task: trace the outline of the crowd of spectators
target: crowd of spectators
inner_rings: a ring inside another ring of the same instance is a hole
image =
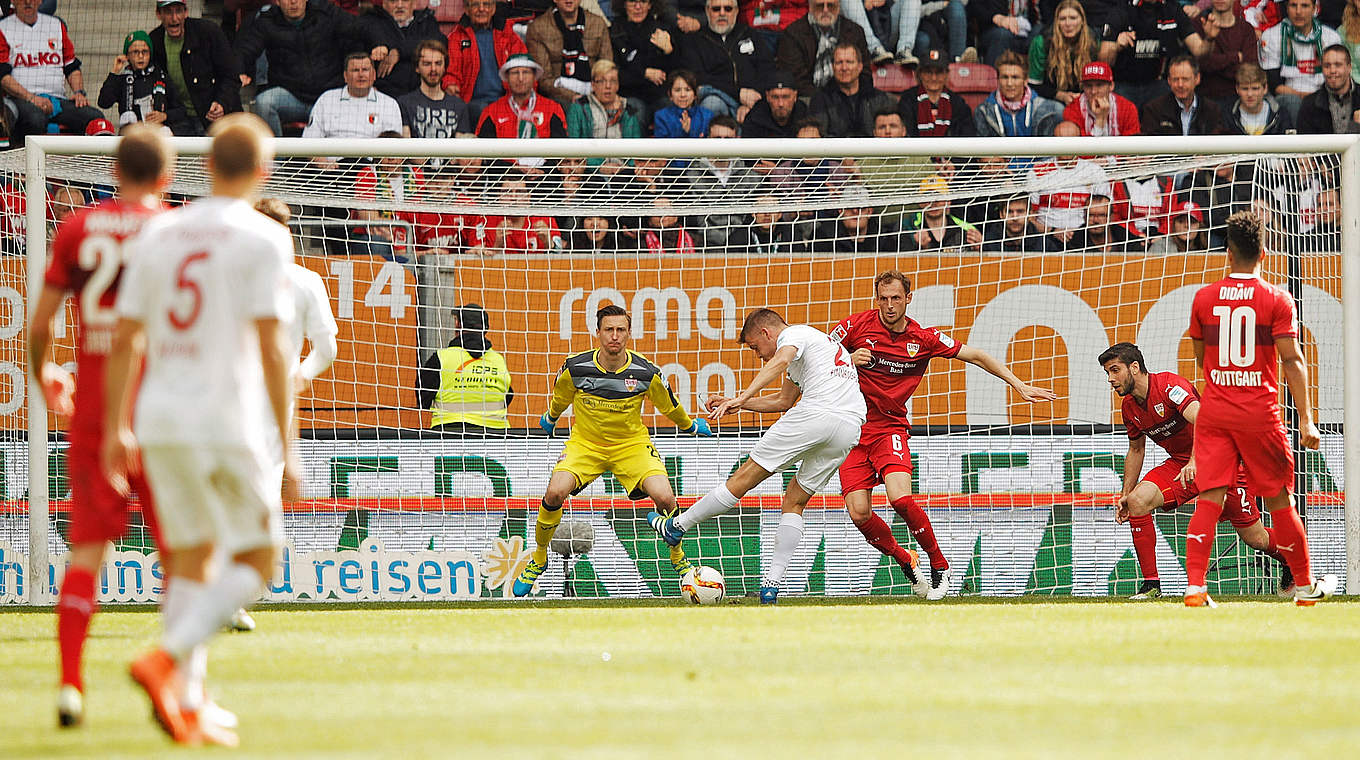
[[[814,117],[827,137],[868,137],[873,113],[890,103],[899,105],[909,135],[1051,136],[1060,121],[1074,121],[1084,134],[1201,134],[1360,131],[1351,85],[1360,70],[1360,0],[725,0],[466,0],[461,17],[440,19],[426,0],[235,0],[229,4],[231,40],[219,24],[190,17],[184,1],[154,0],[160,25],[151,31],[133,30],[100,91],[99,107],[118,109],[117,124],[144,119],[164,123],[177,134],[199,134],[220,115],[242,108],[242,86],[248,86],[247,102],[279,135],[298,131],[351,86],[348,68],[360,54],[372,63],[369,103],[390,111],[389,99],[416,101],[401,108],[403,135],[517,135],[522,130],[487,124],[482,112],[510,94],[506,65],[517,54],[532,58],[534,113],[551,117],[541,99],[556,104],[568,137],[705,136],[713,116],[733,117],[742,137],[793,137],[793,124]],[[0,21],[0,77],[16,145],[29,133],[81,132],[100,115],[85,93],[80,59],[63,23],[36,0],[13,0],[9,16]],[[1255,66],[1265,73],[1264,118],[1257,115],[1238,81],[1243,69]],[[945,87],[953,75],[989,77],[994,70],[996,89],[963,97]],[[1329,48],[1350,68],[1345,77],[1327,77]],[[438,99],[428,78],[441,56],[444,62]],[[888,93],[878,84],[906,81]],[[358,134],[357,126],[327,133]]]
[[[1196,135],[1360,132],[1359,0],[1198,0],[967,0],[466,0],[463,16],[449,23],[419,0],[231,2],[232,29],[190,15],[184,1],[154,0],[159,26],[130,32],[92,104],[85,92],[81,62],[64,23],[33,0],[12,0],[11,13],[0,21],[0,78],[14,145],[30,134],[108,132],[99,107],[116,110],[116,125],[149,120],[182,135],[198,135],[224,114],[250,107],[277,133],[312,137],[647,138]],[[897,160],[755,162],[730,160],[452,162],[394,176],[394,166],[355,166],[371,197],[388,186],[416,196],[424,187],[480,175],[477,198],[643,197],[654,207],[629,217],[445,219],[398,246],[385,226],[366,229],[348,249],[399,257],[419,254],[422,238],[459,251],[544,250],[581,246],[660,251],[801,245],[839,250],[1033,247],[1185,250],[1207,211],[1224,207],[1194,201],[1196,175],[1108,183],[1098,162],[1060,157],[1048,160],[948,162],[921,184],[922,193],[950,196],[949,188],[978,172],[1015,173],[1055,190],[999,202],[929,201],[919,208],[870,209],[858,203],[906,176]],[[725,198],[737,206],[814,191],[841,194],[842,211],[771,218],[768,213],[691,216],[672,212],[694,198]],[[949,84],[970,71],[995,71],[995,91],[959,94]],[[891,93],[877,86],[882,66],[909,72],[914,85]]]

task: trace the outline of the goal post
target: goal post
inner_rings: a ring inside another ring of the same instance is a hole
[[[877,271],[897,267],[915,280],[910,316],[1007,361],[1024,380],[1062,394],[1053,409],[1030,407],[979,368],[936,359],[912,406],[914,482],[957,575],[956,592],[994,594],[1115,594],[1131,583],[1128,530],[1110,519],[1126,440],[1094,354],[1119,339],[1143,344],[1150,366],[1198,378],[1182,336],[1194,287],[1221,275],[1224,255],[1210,244],[1221,211],[1237,203],[1271,212],[1267,279],[1292,283],[1299,303],[1325,451],[1300,458],[1301,492],[1319,566],[1360,579],[1360,497],[1344,487],[1360,474],[1360,457],[1343,435],[1360,423],[1360,270],[1360,138],[1354,136],[723,140],[277,140],[277,170],[264,192],[292,204],[300,262],[324,277],[341,329],[341,356],[301,402],[308,499],[287,512],[289,549],[267,599],[434,599],[504,596],[533,539],[534,508],[565,437],[545,438],[535,425],[563,357],[592,347],[593,311],[614,302],[634,315],[633,348],[656,363],[691,413],[708,393],[738,391],[759,366],[733,339],[742,314],[764,305],[828,331],[840,318],[873,306],[869,284]],[[1026,228],[1013,249],[987,250],[962,231],[959,244],[919,243],[910,229],[917,214],[937,201],[983,237],[1001,223],[1007,199],[1050,201],[1070,190],[1037,167],[1051,156],[1092,156],[1107,186],[1132,188],[1117,221],[1171,252],[1068,248]],[[31,379],[22,396],[24,449],[5,449],[8,512],[0,516],[0,549],[25,553],[22,595],[0,555],[0,602],[50,603],[64,541],[53,530],[65,510],[60,428]],[[477,440],[434,432],[415,398],[420,365],[452,336],[448,310],[473,301],[488,308],[493,347],[505,354],[515,382],[508,437]],[[549,595],[653,596],[677,593],[664,549],[637,519],[649,502],[630,502],[617,480],[606,475],[568,504],[565,520],[594,528],[589,552],[553,563],[540,585]],[[20,162],[0,163],[0,175],[23,185],[25,257],[0,275],[0,287],[41,289],[55,184],[106,193],[115,138],[35,137]],[[898,571],[865,544],[843,513],[834,479],[810,510],[809,529],[790,572],[798,591],[833,594],[905,593]],[[773,537],[779,475],[686,544],[693,559],[720,568],[733,594],[754,588]],[[644,404],[644,417],[683,505],[721,481],[773,417],[724,420],[717,439],[689,440]],[[1223,527],[1218,552],[1220,593],[1268,591],[1270,569]],[[172,194],[183,200],[207,194],[206,138],[174,138],[181,157]],[[1234,184],[1222,206],[1194,206],[1195,176],[1231,164]],[[1173,570],[1184,543],[1185,509],[1159,517],[1159,565]],[[1183,252],[1171,247],[1175,218],[1202,217],[1202,239]],[[1318,216],[1328,190],[1336,193],[1338,245],[1320,240]],[[357,171],[386,157],[403,160],[401,168],[356,185]],[[140,592],[106,570],[104,598],[132,601]],[[873,504],[905,546],[912,540],[878,490]],[[591,248],[586,218],[606,219],[613,246]],[[632,179],[653,173],[626,186],[602,180],[601,160]],[[769,230],[788,229],[782,245],[753,243],[770,217]],[[0,357],[26,371],[20,336]],[[70,360],[71,333],[59,334],[59,360]],[[1165,184],[1158,209],[1135,194],[1154,191]],[[120,547],[121,561],[133,566],[137,549]],[[856,228],[846,207],[866,211]]]

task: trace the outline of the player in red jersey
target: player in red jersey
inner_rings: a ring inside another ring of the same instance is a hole
[[[130,126],[118,147],[113,170],[120,187],[114,199],[80,210],[59,227],[53,242],[51,258],[31,321],[29,340],[29,366],[41,383],[49,407],[60,414],[71,415],[68,452],[72,494],[69,532],[70,554],[57,605],[61,676],[57,716],[62,727],[80,724],[83,714],[82,652],[92,615],[97,608],[95,584],[107,543],[124,535],[128,522],[129,499],[117,492],[100,472],[99,451],[103,436],[105,367],[116,322],[113,306],[126,254],[122,244],[137,233],[145,222],[161,209],[161,194],[170,181],[175,152],[154,127]],[[75,296],[80,329],[76,352],[78,381],[71,403],[72,376],[64,369],[46,358],[52,338],[52,321],[69,294]],[[154,527],[147,489],[138,487],[148,525]]]
[[[1258,272],[1261,252],[1261,220],[1252,212],[1236,212],[1225,221],[1230,271],[1228,277],[1200,289],[1193,300],[1189,332],[1206,380],[1195,437],[1193,463],[1198,465],[1196,478],[1201,490],[1188,530],[1186,556],[1187,584],[1185,605],[1214,607],[1205,584],[1207,563],[1227,487],[1234,482],[1239,464],[1245,468],[1249,489],[1262,496],[1271,514],[1279,551],[1284,555],[1297,583],[1295,603],[1306,607],[1330,596],[1337,587],[1336,575],[1313,578],[1304,526],[1293,505],[1291,489],[1294,477],[1294,457],[1280,416],[1277,379],[1277,355],[1297,411],[1300,442],[1307,448],[1317,449],[1321,437],[1314,423],[1307,368],[1299,348],[1295,303],[1289,293],[1262,280]]]
[[[911,298],[911,281],[896,270],[879,273],[874,281],[877,308],[852,315],[838,323],[829,336],[851,350],[868,411],[858,442],[838,470],[842,493],[851,519],[872,546],[897,561],[917,594],[936,601],[947,595],[952,578],[948,563],[935,538],[929,517],[911,496],[912,465],[907,443],[910,433],[909,402],[933,357],[951,358],[970,363],[1005,381],[1030,403],[1056,399],[1054,392],[1024,384],[1002,363],[984,351],[961,344],[935,328],[925,328],[905,314]],[[887,523],[871,509],[871,489],[883,483],[889,503],[908,526],[914,538],[930,558],[931,576],[929,583],[914,572],[915,555],[895,540]]]
[[[1130,524],[1135,554],[1144,579],[1133,600],[1160,598],[1161,588],[1156,562],[1156,531],[1152,514],[1158,509],[1175,510],[1179,505],[1192,503],[1198,491],[1193,463],[1194,425],[1200,410],[1200,396],[1191,383],[1173,372],[1149,373],[1139,347],[1123,341],[1102,352],[1098,359],[1113,389],[1122,398],[1121,413],[1130,443],[1124,466],[1122,491],[1116,507],[1116,522]],[[1239,470],[1231,488],[1227,490],[1223,520],[1229,520],[1243,542],[1277,560],[1282,566],[1281,589],[1292,593],[1293,582],[1285,559],[1276,548],[1274,531],[1264,526],[1253,495],[1246,488],[1245,472]],[[1170,459],[1153,468],[1140,481],[1148,438],[1166,451]]]

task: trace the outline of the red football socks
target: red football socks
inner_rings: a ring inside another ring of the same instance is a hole
[[[1132,538],[1133,547],[1142,576],[1145,580],[1154,581],[1159,580],[1159,574],[1156,561],[1156,549],[1157,537],[1153,515],[1148,514],[1129,518],[1129,522]]]
[[[1217,527],[1223,508],[1222,504],[1203,499],[1198,499],[1187,530],[1186,549],[1186,564],[1187,586],[1204,586],[1206,582],[1207,568],[1216,536]]]
[[[892,506],[897,513],[907,524],[911,533],[922,549],[929,555],[932,569],[948,569],[948,562],[938,546],[929,517],[909,494],[892,502]]]
[[[58,618],[57,630],[60,650],[61,680],[62,685],[71,685],[82,691],[81,664],[83,647],[87,637],[90,620],[98,606],[95,597],[95,576],[84,568],[69,567],[64,577],[56,610]]]
[[[892,534],[891,530],[887,523],[876,513],[871,513],[869,519],[857,526],[869,544],[882,553],[891,557],[901,566],[909,565],[910,559],[907,550],[900,545]]]
[[[1313,581],[1305,531],[1302,521],[1293,505],[1271,512],[1273,529],[1273,546],[1284,559],[1293,574],[1296,583],[1301,587],[1307,587]]]
[[[1268,546],[1260,551],[1280,563],[1287,565],[1288,561],[1286,555],[1279,550],[1277,532],[1271,528],[1263,528],[1266,532],[1268,541]]]

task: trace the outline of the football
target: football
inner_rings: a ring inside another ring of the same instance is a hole
[[[682,596],[695,604],[714,604],[720,602],[725,596],[725,582],[723,576],[714,568],[703,566],[699,566],[691,569],[684,574],[679,582]]]

